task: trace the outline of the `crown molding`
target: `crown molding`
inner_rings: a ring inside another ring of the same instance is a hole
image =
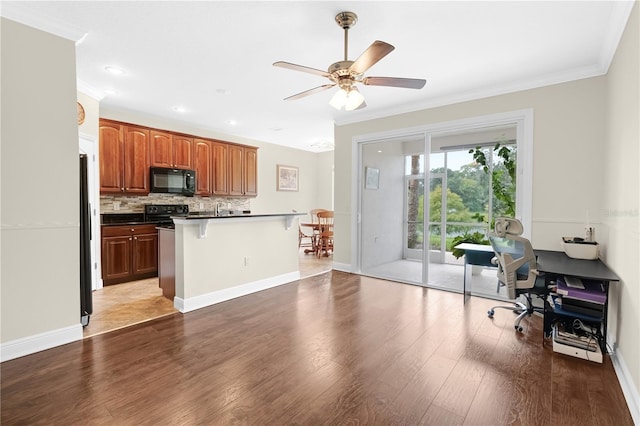
[[[85,38],[88,32],[70,25],[57,19],[45,16],[41,14],[35,13],[32,9],[25,6],[29,2],[23,3],[13,1],[8,2],[2,2],[0,13],[1,16],[20,23],[58,36],[72,41],[78,44]]]
[[[635,1],[631,0],[614,2],[608,25],[608,31],[604,38],[600,59],[600,63],[607,73],[616,51],[625,29],[633,8]]]
[[[461,94],[445,95],[414,103],[382,110],[362,111],[344,117],[336,118],[333,123],[337,126],[350,124],[402,114],[471,101],[528,90],[594,77],[606,74],[606,70],[597,64],[589,66],[550,74],[535,78],[509,82],[502,84],[481,88]]]
[[[94,99],[100,102],[105,96],[103,92],[90,85],[82,80],[77,79],[77,90]]]

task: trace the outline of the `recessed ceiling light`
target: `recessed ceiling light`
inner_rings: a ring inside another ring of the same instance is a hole
[[[220,88],[221,89],[216,89],[216,93],[221,95],[225,95],[229,93],[229,90]]]
[[[179,105],[177,106],[172,107],[173,110],[180,113],[184,113],[188,111],[187,110],[184,106]]]
[[[122,69],[118,67],[112,66],[106,66],[105,69],[108,72],[114,75],[121,75],[125,74],[125,71]]]
[[[271,127],[270,130],[277,132],[284,130],[283,128],[279,127]]]
[[[381,153],[382,153],[382,150],[379,150],[376,152]]]
[[[232,119],[228,120],[227,119],[226,123],[231,126],[233,126],[237,125],[237,121]]]
[[[109,96],[117,95],[118,93],[118,92],[112,89],[107,89],[105,90],[104,91],[105,95],[111,95]]]

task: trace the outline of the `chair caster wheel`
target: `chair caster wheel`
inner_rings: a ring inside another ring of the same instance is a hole
[[[495,313],[493,309],[489,310],[487,313],[489,318],[493,318],[494,313]]]
[[[519,332],[522,332],[523,331],[523,327],[521,326],[514,326],[515,330]]]

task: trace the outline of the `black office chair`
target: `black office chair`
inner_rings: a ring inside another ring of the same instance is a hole
[[[518,219],[500,217],[495,220],[495,232],[489,234],[489,239],[496,255],[494,259],[495,263],[498,267],[497,273],[499,285],[506,286],[509,299],[515,299],[523,295],[527,304],[517,301],[511,306],[495,306],[488,311],[488,316],[492,319],[496,309],[508,309],[518,314],[514,326],[520,333],[523,329],[520,324],[523,318],[530,316],[535,312],[544,312],[543,307],[534,307],[532,303],[532,296],[534,295],[544,300],[545,286],[544,277],[540,275],[536,269],[537,265],[536,258],[529,240],[521,236],[524,228]]]

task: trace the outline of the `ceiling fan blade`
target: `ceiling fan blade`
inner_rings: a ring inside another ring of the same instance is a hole
[[[290,63],[282,61],[278,61],[273,64],[274,66],[293,70],[298,71],[309,73],[326,77],[330,77],[330,74],[328,72],[308,67]]]
[[[283,100],[293,100],[302,98],[331,88],[335,86],[335,84],[327,84],[325,85],[319,86],[315,88],[304,91],[286,98]]]
[[[378,86],[398,87],[403,88],[422,89],[426,83],[426,80],[422,79],[399,78],[389,77],[367,77],[363,79],[363,84],[367,85]]]
[[[376,40],[362,53],[350,67],[351,70],[359,74],[363,73],[388,54],[395,49],[395,47],[383,41]]]

